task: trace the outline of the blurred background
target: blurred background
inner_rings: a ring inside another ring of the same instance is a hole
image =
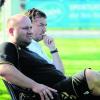
[[[18,13],[22,13],[29,9],[34,7],[35,8],[39,9],[46,13],[47,17],[47,34],[48,34],[54,37],[57,47],[59,51],[60,56],[64,65],[65,75],[70,75],[70,76],[84,69],[85,68],[92,68],[92,69],[100,71],[100,25],[100,0],[6,0],[6,1],[4,5],[0,11],[0,43],[7,40],[6,27],[6,22],[9,17],[13,15]],[[0,80],[0,100],[10,100],[10,98],[4,86]],[[41,41],[41,45],[43,45],[43,48],[46,52],[49,57],[51,57],[48,48],[47,49]]]

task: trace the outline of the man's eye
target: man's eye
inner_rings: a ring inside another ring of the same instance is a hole
[[[38,25],[41,26],[43,27],[47,25],[42,24]]]
[[[40,25],[38,26],[42,26],[44,25]]]
[[[23,29],[30,29],[28,27],[24,27]]]
[[[32,27],[25,27],[21,29],[29,30],[27,29],[32,29]]]

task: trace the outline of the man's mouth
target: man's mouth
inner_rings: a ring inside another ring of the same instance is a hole
[[[43,39],[46,35],[47,34],[42,34]]]
[[[31,38],[32,38],[32,35],[29,35],[26,37]]]

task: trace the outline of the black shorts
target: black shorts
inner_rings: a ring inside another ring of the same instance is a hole
[[[65,79],[57,83],[54,87],[56,89],[61,92],[66,92],[70,95],[74,95],[78,97],[80,97],[84,95],[85,94],[89,94],[90,92],[90,90],[89,90],[87,82],[85,73],[86,69],[84,71],[80,72],[80,73],[73,76]]]

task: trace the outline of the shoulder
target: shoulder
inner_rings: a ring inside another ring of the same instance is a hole
[[[17,49],[15,45],[9,42],[5,42],[1,44],[0,45],[0,62],[2,62],[6,63],[4,62],[8,63],[9,61],[9,63],[14,65],[17,66],[18,64],[17,65],[18,60],[18,56]]]
[[[9,42],[3,42],[5,43],[1,43],[0,46],[0,52],[4,52],[7,51],[5,52],[10,51],[10,52],[16,50],[16,48],[14,44]]]
[[[4,42],[0,44],[0,47],[3,48],[10,47],[14,47],[14,44],[9,42]]]
[[[14,44],[10,42],[4,42],[0,44],[0,46],[4,46],[2,47],[9,46],[14,46]]]

